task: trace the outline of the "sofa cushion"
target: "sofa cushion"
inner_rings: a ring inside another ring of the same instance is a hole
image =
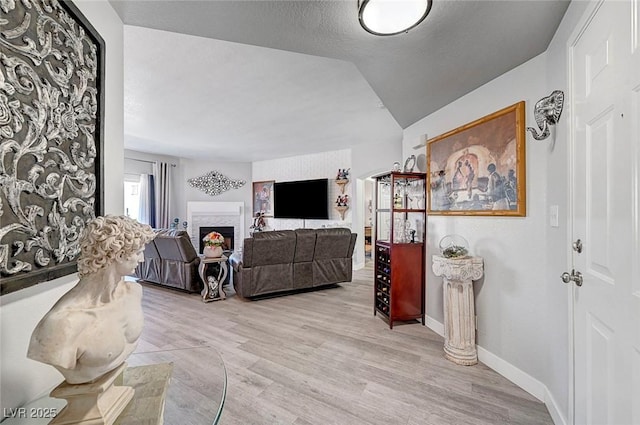
[[[313,261],[316,241],[316,231],[313,229],[295,229],[296,237],[296,245],[294,263],[309,262]]]
[[[183,230],[159,230],[154,241],[158,252],[161,257],[166,260],[175,260],[185,262],[190,262],[198,257],[197,253],[194,248],[187,232]]]
[[[251,292],[253,296],[284,291],[288,291],[293,289],[293,263],[289,262],[285,263],[265,265],[252,267],[251,278]]]
[[[309,288],[313,286],[314,278],[313,274],[313,270],[314,262],[302,262],[298,263],[293,263],[293,289],[304,288]]]
[[[256,241],[261,240],[278,240],[286,237],[290,238],[295,236],[295,232],[292,230],[281,230],[279,231],[270,231],[256,232],[252,234],[252,238]]]
[[[296,235],[294,231],[289,230],[277,231],[260,232],[254,233],[252,251],[252,267],[266,265],[293,263],[296,244]]]
[[[160,255],[153,240],[151,240],[145,245],[144,252],[144,258],[150,258],[159,259]]]
[[[341,228],[325,228],[316,230],[316,240],[314,260],[318,260],[336,258],[345,258],[350,257],[349,253],[351,245],[351,232],[349,229]]]
[[[352,280],[352,266],[351,262],[348,262],[343,259],[335,258],[331,259],[323,259],[317,260],[312,263],[313,267],[312,274],[313,272],[313,287],[322,286]]]

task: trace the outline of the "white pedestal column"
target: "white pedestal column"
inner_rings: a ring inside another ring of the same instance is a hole
[[[443,277],[444,324],[445,332],[445,340],[444,347],[445,357],[455,363],[462,365],[474,365],[478,362],[475,338],[475,314],[473,281],[481,278],[483,274],[483,259],[479,257],[468,257],[457,259],[450,259],[434,254],[432,269],[435,275]]]

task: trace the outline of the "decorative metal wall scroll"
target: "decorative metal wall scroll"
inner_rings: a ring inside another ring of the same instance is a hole
[[[189,179],[188,180],[189,185],[200,190],[201,190],[211,196],[216,196],[226,191],[233,189],[237,189],[241,187],[246,183],[245,180],[232,180],[217,171],[211,171],[208,173],[201,176]]]
[[[535,104],[534,115],[536,122],[541,132],[539,135],[533,127],[527,127],[527,130],[531,133],[535,140],[542,140],[547,138],[550,134],[549,126],[557,124],[561,115],[563,109],[564,93],[559,90],[555,90],[548,96],[541,99]]]
[[[0,2],[0,130],[0,293],[4,294],[75,272],[79,252],[78,239],[87,221],[102,213],[102,154],[104,87],[104,42],[91,25],[72,3],[53,0],[13,0]]]

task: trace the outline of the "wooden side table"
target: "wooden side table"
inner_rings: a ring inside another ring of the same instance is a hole
[[[457,364],[464,365],[476,365],[478,361],[475,337],[476,331],[473,281],[481,278],[483,274],[483,261],[482,257],[448,258],[434,254],[432,268],[435,275],[443,277],[444,324],[445,332],[444,352],[447,359]]]
[[[201,256],[201,259],[199,267],[199,273],[203,282],[202,299],[204,303],[208,302],[225,299],[226,295],[223,289],[223,284],[228,272],[228,268],[227,263],[228,257],[224,255],[220,257],[209,257]],[[207,278],[206,274],[206,270],[210,264],[219,264],[219,269],[217,277],[213,277]]]

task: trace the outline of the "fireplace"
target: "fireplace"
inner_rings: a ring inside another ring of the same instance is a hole
[[[202,252],[202,239],[208,232],[214,230],[224,235],[227,241],[227,245],[234,250],[242,250],[245,233],[244,202],[207,202],[189,201],[187,204],[187,219],[188,225],[187,230],[191,238],[192,243],[195,248]],[[201,234],[200,228],[208,228]],[[230,229],[234,229],[232,234],[226,233]]]
[[[199,228],[199,253],[203,253],[204,245],[203,238],[209,233],[213,231],[220,233],[224,237],[225,241],[223,248],[224,251],[234,251],[234,242],[235,228],[232,226],[203,226]]]

